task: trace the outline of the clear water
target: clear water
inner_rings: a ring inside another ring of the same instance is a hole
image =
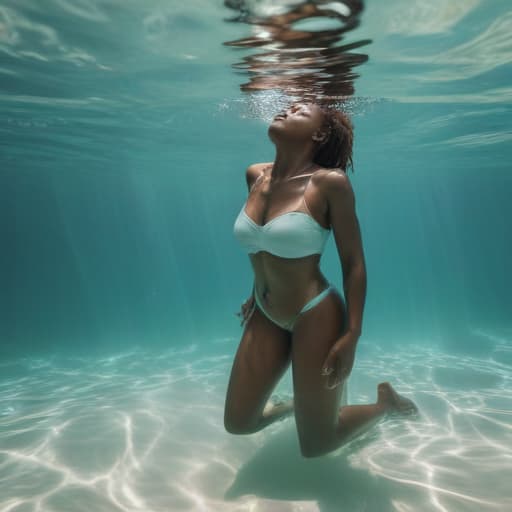
[[[510,259],[512,242],[511,108],[512,13],[509,1],[366,1],[361,25],[351,33],[350,40],[373,39],[364,49],[370,60],[359,67],[351,106],[356,132],[354,187],[366,254],[368,286],[363,332],[350,382],[350,403],[374,402],[377,382],[388,380],[422,409],[419,421],[383,421],[365,436],[329,456],[317,459],[302,459],[292,418],[250,436],[232,436],[223,430],[223,408],[228,376],[241,333],[235,314],[253,286],[249,263],[232,236],[232,225],[246,194],[244,171],[249,163],[273,159],[273,147],[266,136],[267,121],[282,99],[268,92],[250,99],[238,89],[243,78],[230,67],[242,54],[221,44],[247,35],[247,25],[222,21],[233,14],[220,2],[57,0],[46,2],[4,0],[0,6],[0,219],[2,247],[0,254],[0,511],[324,511],[503,511],[512,509],[512,315]],[[322,260],[323,273],[341,288],[341,270],[332,237]],[[288,371],[275,393],[291,394],[292,384]]]

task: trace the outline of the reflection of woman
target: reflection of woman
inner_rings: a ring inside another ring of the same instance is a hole
[[[345,170],[351,162],[353,133],[350,121],[344,114],[315,103],[295,104],[274,119],[268,130],[269,137],[276,146],[276,158],[274,164],[256,164],[249,166],[246,173],[249,196],[234,224],[235,235],[249,253],[255,277],[252,297],[242,306],[244,330],[234,362],[227,391],[224,422],[228,432],[240,434],[256,432],[276,420],[294,412],[302,454],[306,457],[320,456],[331,451],[387,414],[405,414],[417,411],[413,402],[397,394],[388,382],[379,384],[376,404],[339,406],[342,394],[353,365],[357,341],[361,333],[366,287],[366,269],[353,191]],[[343,284],[347,307],[339,291],[322,276],[319,266],[320,258],[331,228],[334,236],[343,272]],[[275,405],[267,402],[273,388],[292,362],[294,401]]]

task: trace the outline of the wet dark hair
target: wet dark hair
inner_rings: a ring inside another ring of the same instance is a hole
[[[353,126],[348,115],[331,107],[323,105],[318,105],[324,114],[324,123],[323,128],[328,130],[328,135],[325,141],[320,143],[314,155],[313,160],[318,165],[328,168],[339,168],[346,173],[349,167],[354,171],[352,158],[353,136]]]

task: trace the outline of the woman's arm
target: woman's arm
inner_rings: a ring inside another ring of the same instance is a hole
[[[266,163],[254,163],[256,164],[249,165],[246,170],[246,181],[249,194],[252,187],[256,181],[264,172],[264,168],[270,164]],[[241,308],[241,312],[235,314],[242,317],[241,324],[242,325],[247,321],[251,314],[254,307],[254,302],[255,284],[253,281],[253,285],[251,293],[248,299],[242,304]]]
[[[325,176],[324,184],[327,197],[331,223],[343,274],[343,285],[345,297],[347,304],[347,312],[348,320],[344,331],[353,333],[356,341],[362,333],[363,312],[366,294],[366,267],[359,224],[355,209],[355,198],[351,184],[346,174],[334,171]]]

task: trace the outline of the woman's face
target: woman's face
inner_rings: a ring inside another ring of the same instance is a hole
[[[268,130],[269,136],[273,141],[285,139],[288,140],[294,139],[298,142],[304,142],[308,140],[312,140],[312,136],[322,128],[324,119],[324,114],[317,104],[311,103],[294,103],[287,109],[276,115]]]

